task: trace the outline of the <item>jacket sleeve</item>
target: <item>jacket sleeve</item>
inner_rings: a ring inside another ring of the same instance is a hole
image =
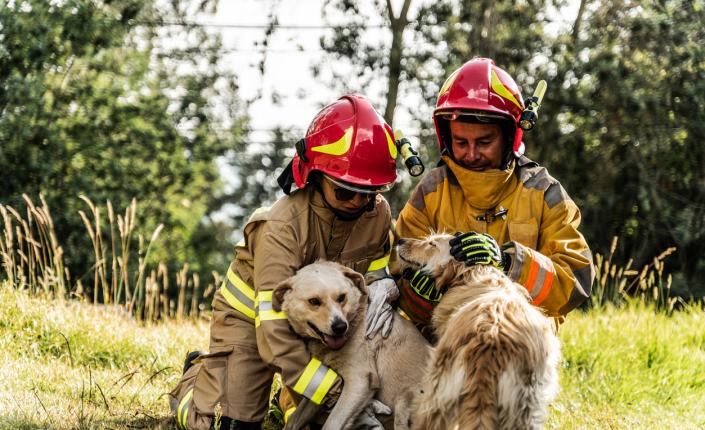
[[[579,209],[562,188],[559,183],[550,186],[546,194],[564,196],[557,202],[549,198],[544,200],[543,214],[539,228],[539,236],[536,251],[517,242],[511,242],[505,246],[512,259],[508,274],[510,278],[527,288],[535,305],[543,307],[549,316],[559,318],[578,306],[588,298],[595,275],[591,252],[583,236],[578,230],[581,219]]]
[[[371,249],[371,256],[372,260],[369,265],[365,274],[365,280],[368,285],[380,279],[385,278],[390,276],[389,265],[392,249],[394,242],[394,236],[393,229],[391,225],[391,211],[387,202],[380,196],[378,197],[384,204],[378,204],[378,210],[382,212],[379,219],[388,229],[382,232],[382,237],[377,238],[374,243],[378,244],[375,249]]]
[[[254,280],[257,314],[255,319],[257,342],[261,355],[266,362],[280,370],[283,383],[299,394],[305,396],[315,403],[333,406],[342,388],[342,380],[334,370],[330,369],[309,353],[302,339],[291,330],[285,313],[275,311],[272,306],[272,292],[279,283],[294,275],[303,264],[301,247],[292,228],[286,224],[270,221],[264,224],[255,241],[254,260]]]

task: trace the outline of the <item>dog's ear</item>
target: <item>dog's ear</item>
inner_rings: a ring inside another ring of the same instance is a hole
[[[435,288],[443,288],[448,286],[451,281],[457,277],[460,272],[464,267],[464,263],[459,262],[455,260],[451,260],[449,263],[444,266],[442,272],[435,279]]]
[[[272,307],[275,312],[280,312],[285,298],[286,294],[292,290],[292,285],[290,279],[286,279],[278,284],[273,291],[272,298]]]
[[[341,265],[341,270],[344,275],[353,282],[353,283],[361,292],[364,296],[368,296],[368,291],[364,276],[357,272],[351,269]]]

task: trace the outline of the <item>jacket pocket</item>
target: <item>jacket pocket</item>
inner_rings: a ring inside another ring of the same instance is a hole
[[[226,389],[228,369],[228,358],[234,348],[231,347],[220,351],[208,353],[198,358],[202,366],[196,378],[194,386],[193,402],[197,412],[200,414],[213,415],[216,404],[224,402],[227,394]]]
[[[515,241],[532,249],[536,249],[538,240],[539,229],[536,220],[529,220],[528,221],[516,222],[510,222],[508,227],[509,231],[510,240]]]

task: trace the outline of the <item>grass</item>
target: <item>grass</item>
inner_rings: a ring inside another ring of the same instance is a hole
[[[5,286],[0,285],[0,381],[0,429],[76,428],[83,429],[173,428],[165,395],[180,377],[183,356],[187,350],[206,347],[209,326],[203,321],[169,321],[158,324],[138,322],[125,313],[73,301],[51,301]],[[667,315],[634,302],[621,309],[608,307],[586,313],[574,312],[560,330],[565,359],[562,371],[562,392],[550,411],[548,429],[661,429],[667,426],[679,429],[705,429],[705,374],[702,370],[705,366],[705,313],[694,308]]]
[[[173,387],[180,376],[183,359],[187,350],[207,347],[209,325],[204,321],[166,322],[156,325],[137,322],[125,312],[113,308],[94,306],[75,301],[47,300],[10,287],[6,284],[0,286],[0,361],[0,429],[24,429],[171,428],[166,393]]]

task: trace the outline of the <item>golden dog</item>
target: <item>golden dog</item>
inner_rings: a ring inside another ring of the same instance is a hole
[[[552,322],[537,308],[530,304],[530,297],[526,290],[493,267],[485,266],[466,267],[451,256],[449,241],[454,237],[446,234],[434,234],[423,240],[401,239],[397,248],[400,268],[421,269],[435,278],[436,288],[448,289],[432,315],[432,324],[439,340],[430,358],[420,393],[414,401],[412,428],[421,430],[470,429],[539,429],[545,423],[548,405],[555,397],[559,388],[557,368],[561,358],[559,341],[554,333]]]
[[[363,276],[347,267],[331,262],[316,262],[301,269],[293,276],[276,287],[273,294],[273,308],[285,312],[294,331],[303,337],[313,355],[338,373],[344,380],[343,392],[324,424],[323,430],[338,430],[352,428],[355,419],[374,397],[393,409],[393,426],[390,419],[384,421],[385,428],[406,429],[409,425],[410,403],[414,396],[413,390],[419,388],[431,347],[413,325],[395,312],[391,332],[387,340],[378,335],[369,340],[365,338],[365,315],[367,307],[367,287]],[[296,428],[301,424],[290,424]],[[299,420],[307,421],[308,417]]]

